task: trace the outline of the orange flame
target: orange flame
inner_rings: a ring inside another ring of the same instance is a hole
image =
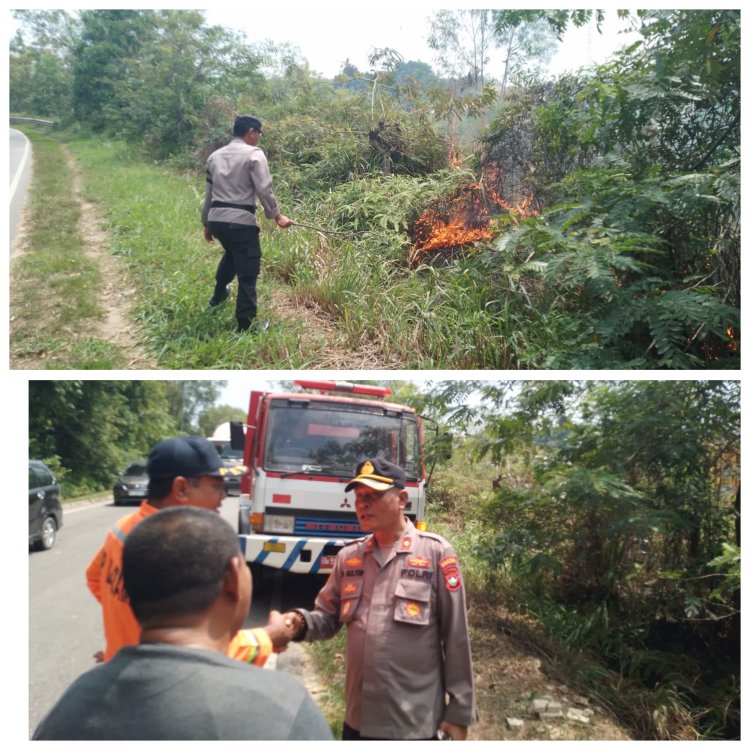
[[[502,212],[515,216],[530,216],[539,213],[532,208],[534,196],[527,196],[515,206],[505,200],[493,185],[499,184],[499,170],[486,170],[480,182],[467,183],[451,199],[444,199],[421,215],[414,224],[411,232],[414,242],[410,255],[410,263],[418,260],[423,254],[440,249],[450,250],[462,248],[480,241],[493,239],[498,232],[490,226],[491,217]]]
[[[734,329],[730,325],[726,330],[727,337],[731,340],[727,345],[729,350],[733,352],[739,352],[739,346],[736,340]]]

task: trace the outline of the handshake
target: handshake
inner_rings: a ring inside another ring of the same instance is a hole
[[[273,652],[279,653],[285,650],[289,642],[302,634],[306,630],[306,626],[304,618],[299,612],[294,611],[290,611],[283,614],[276,610],[272,610],[269,615],[268,622],[264,629],[270,638],[273,644]]]

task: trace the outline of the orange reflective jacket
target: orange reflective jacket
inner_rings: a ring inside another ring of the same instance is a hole
[[[138,644],[140,640],[140,627],[132,611],[123,585],[122,566],[122,555],[124,542],[127,536],[136,525],[159,509],[144,501],[136,512],[121,519],[108,534],[102,546],[86,569],[86,579],[88,587],[101,605],[106,643],[104,661],[111,659],[117,651],[125,646]],[[264,628],[239,631],[229,645],[227,653],[230,657],[262,667],[272,651],[272,643]]]

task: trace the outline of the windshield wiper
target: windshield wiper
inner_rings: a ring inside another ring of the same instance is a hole
[[[303,464],[300,468],[284,472],[280,476],[284,478],[291,475],[298,474],[316,474],[326,472],[334,473],[338,468],[334,466],[328,466],[307,464]],[[339,468],[339,475],[342,470]]]

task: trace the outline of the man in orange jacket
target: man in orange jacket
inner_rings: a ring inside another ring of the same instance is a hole
[[[106,649],[96,655],[97,660],[109,661],[123,646],[139,644],[141,629],[132,611],[123,585],[122,564],[123,545],[128,535],[143,519],[167,507],[192,506],[204,508],[217,513],[225,496],[223,476],[226,470],[216,449],[208,440],[198,437],[177,437],[164,440],[154,447],[148,459],[149,488],[148,497],[136,512],[120,520],[108,534],[103,545],[86,569],[87,585],[102,607]],[[228,656],[260,666],[265,663],[272,650],[282,651],[288,641],[290,629],[282,615],[277,611],[271,611],[266,627],[239,631],[229,645]]]

